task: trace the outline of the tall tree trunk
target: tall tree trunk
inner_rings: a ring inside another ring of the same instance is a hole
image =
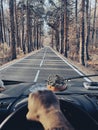
[[[2,19],[1,10],[1,6],[0,8],[0,44],[4,42],[3,37],[2,24]]]
[[[28,53],[32,51],[33,49],[32,43],[33,45],[32,40],[32,25],[31,12],[29,0],[27,0],[27,41],[28,49]]]
[[[24,35],[25,30],[24,29],[24,23],[25,19],[24,18],[23,5],[22,6],[21,12],[22,20],[22,48],[25,55],[26,53],[26,48]]]
[[[95,23],[96,17],[95,19],[96,15],[96,4],[97,0],[95,0],[95,5],[94,12],[93,23],[92,36],[92,43],[94,48],[94,41],[95,29]]]
[[[76,50],[77,56],[79,53],[79,35],[78,22],[78,6],[77,8],[78,4],[78,1],[76,0],[75,3],[75,16],[76,28],[76,47],[77,45]]]
[[[12,60],[15,59],[16,59],[16,48],[15,35],[15,29],[14,16],[14,0],[10,0],[9,3],[10,19],[11,33],[11,50],[12,56]]]
[[[95,26],[94,24],[95,28],[94,33],[94,38],[93,43],[96,49],[96,47],[98,47],[96,40],[97,36],[97,21],[98,19],[96,18],[97,14],[97,6],[98,0],[95,0]]]
[[[8,29],[8,37],[9,41],[8,39],[8,45],[11,46],[11,36],[10,32],[11,34],[9,27]]]
[[[27,0],[27,42],[28,54],[30,51],[30,43],[29,30],[29,26],[30,16],[28,15],[30,15],[29,11],[30,13],[29,5],[29,1]]]
[[[15,25],[16,35],[16,43],[17,47],[20,47],[21,45],[20,41],[21,42],[19,35],[19,31],[18,18],[17,9],[16,0],[14,0],[15,6],[15,21],[14,19],[15,23],[16,27]]]
[[[80,63],[83,65],[85,65],[84,58],[84,51],[85,37],[85,28],[84,19],[85,5],[85,0],[82,0],[81,3],[81,20],[80,33]]]
[[[5,43],[6,41],[6,37],[5,30],[5,26],[4,13],[3,4],[3,0],[1,0],[1,10],[2,14],[1,12],[2,16],[2,25],[3,37]]]
[[[54,48],[54,29],[52,29],[52,35],[51,40],[52,48]]]
[[[36,29],[37,27],[36,31],[37,29],[37,35],[36,33],[37,37],[36,36],[37,40],[36,38],[37,44],[37,51],[39,48],[39,30],[38,19],[37,20],[37,24]]]
[[[30,40],[29,38],[30,42],[30,52],[35,49],[33,47],[32,34],[32,20],[31,15],[31,11],[30,9],[29,14],[30,12],[29,17],[30,15],[29,20],[29,34]]]
[[[59,30],[57,30],[59,29],[55,30],[55,34],[56,44],[56,49],[59,53],[59,47],[60,49],[59,44]]]
[[[24,18],[22,21],[22,48],[25,55],[26,53],[26,49],[24,37]]]
[[[41,24],[40,22],[39,29],[39,47],[41,48],[42,45],[41,40]]]
[[[67,54],[68,40],[68,28],[67,15],[67,2],[69,1],[65,0],[64,3],[64,7],[65,5],[64,10],[64,56],[67,57],[68,55]]]
[[[63,4],[63,0],[61,2],[61,52],[59,53],[63,54],[64,52],[64,17],[63,8],[62,10],[63,6],[62,8]]]
[[[34,47],[35,49],[37,47],[36,43],[37,44],[36,38],[37,40],[36,36],[37,32],[36,23],[36,18],[34,18],[34,26],[33,33],[34,43]]]
[[[86,51],[85,49],[86,53],[85,52],[86,55],[86,60],[89,60],[88,47],[90,36],[90,18],[91,14],[89,12],[89,0],[86,0],[86,29],[87,27],[86,31],[87,35],[86,33]]]

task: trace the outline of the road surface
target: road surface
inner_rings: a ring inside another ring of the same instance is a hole
[[[61,76],[65,78],[76,77],[74,76],[84,75],[80,72],[66,61],[63,57],[49,47],[46,47],[40,50],[35,52],[36,53],[30,53],[32,54],[22,59],[10,64],[5,67],[0,68],[0,79],[6,80],[23,81],[32,83],[35,82],[39,82],[39,83],[43,82],[48,79],[48,76],[51,75],[56,75],[56,74]],[[71,83],[71,86],[76,87],[82,87],[85,80],[89,81],[90,80],[86,78],[84,79],[79,79],[73,80],[75,81]],[[24,86],[18,87],[17,85],[17,94],[20,91],[24,91],[22,90],[26,88]],[[15,88],[14,91],[16,91]],[[13,87],[14,89],[14,84]]]

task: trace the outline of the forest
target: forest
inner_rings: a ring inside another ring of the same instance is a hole
[[[92,56],[97,57],[96,60],[95,66],[97,66],[97,72],[98,70],[98,0],[0,0],[0,66],[4,63],[18,58],[18,55],[22,54],[24,55],[36,50],[40,49],[44,46],[43,42],[47,33],[47,37],[48,35],[50,39],[49,45],[54,49],[67,58],[69,58],[72,60],[76,61],[82,65],[85,66],[89,65],[90,61],[92,60]],[[46,30],[45,28],[45,24],[47,24],[48,28]]]

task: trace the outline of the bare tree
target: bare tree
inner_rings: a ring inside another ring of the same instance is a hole
[[[4,42],[6,42],[6,38],[5,29],[5,25],[4,14],[3,1],[4,0],[1,0],[1,9],[2,21],[2,25],[3,37]]]
[[[86,0],[86,49],[85,47],[86,54],[85,52],[86,56],[86,60],[87,60],[91,59],[89,57],[88,50],[88,46],[90,38],[90,15],[91,17],[90,10],[92,9],[89,9],[89,4],[90,6],[89,1],[90,0]]]
[[[84,21],[85,21],[84,17],[85,7],[85,0],[81,0],[81,21],[80,34],[80,63],[83,65],[85,65],[84,56],[84,51],[85,37],[85,25]]]
[[[19,12],[16,2],[16,0],[14,0],[14,5],[15,9],[14,14],[15,28],[15,38],[17,47],[21,47],[21,43],[19,31],[19,27],[18,16],[19,18],[18,13]]]
[[[26,54],[26,50],[25,37],[25,24],[24,11],[25,6],[23,0],[22,2],[21,9],[21,13],[22,19],[21,17],[22,23],[22,47],[24,54]]]
[[[12,60],[13,60],[17,58],[16,53],[16,47],[15,34],[15,28],[14,15],[14,0],[9,0],[9,6],[10,16],[10,20],[11,34],[11,46]]]
[[[76,53],[78,56],[79,52],[79,34],[78,21],[78,0],[76,0],[75,3],[75,16],[76,28]]]
[[[95,26],[96,22],[96,8],[97,2],[98,0],[95,0],[95,1],[94,14],[93,21],[92,34],[92,44],[94,44],[95,31],[96,27],[95,29],[96,24]]]
[[[67,15],[68,17],[67,11],[68,13],[67,7],[68,5],[68,1],[66,0],[64,2],[64,53],[65,57],[69,56],[67,55],[68,47],[68,18]]]
[[[61,50],[60,51],[62,55],[64,52],[64,18],[63,7],[62,9],[63,5],[63,0],[62,0],[61,5]]]
[[[96,40],[98,39],[96,39],[97,37],[97,23],[98,19],[97,14],[97,9],[98,7],[97,6],[98,0],[95,0],[95,15],[94,13],[95,17],[94,15],[95,19],[95,23],[94,28],[95,28],[94,33],[94,38],[93,43],[96,49],[97,46],[98,47]]]
[[[1,3],[0,5],[0,44],[4,42],[3,37],[2,24],[2,18],[1,7]]]

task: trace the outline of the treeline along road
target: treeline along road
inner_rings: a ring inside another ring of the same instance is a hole
[[[21,81],[32,83],[36,82],[41,83],[41,82],[45,82],[45,80],[47,80],[49,75],[56,75],[56,74],[61,76],[65,78],[68,78],[78,76],[83,74],[77,70],[71,65],[61,56],[59,54],[49,47],[44,47],[44,48],[39,50],[32,54],[22,59],[10,64],[5,67],[0,68],[0,79],[4,80]],[[82,86],[82,82],[86,81],[84,80],[90,80],[86,78],[84,79],[76,79],[74,80],[75,84],[73,84],[73,86],[77,86],[81,87]],[[18,92],[18,88],[17,86],[17,90]],[[24,90],[23,86],[22,87]]]

